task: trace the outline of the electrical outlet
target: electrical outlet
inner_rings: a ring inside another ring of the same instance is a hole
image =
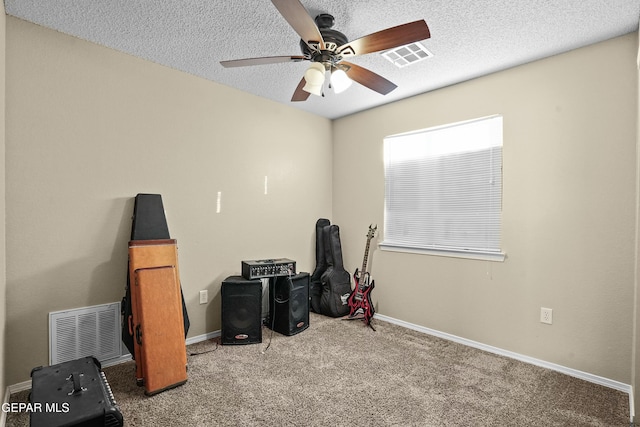
[[[548,308],[541,307],[540,316],[540,322],[543,323],[548,324],[552,324],[552,309]]]
[[[206,290],[201,290],[200,293],[200,304],[206,304],[208,301],[208,291]]]

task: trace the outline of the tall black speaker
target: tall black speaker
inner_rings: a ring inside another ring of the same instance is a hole
[[[240,276],[229,276],[222,282],[221,293],[222,299],[221,303],[222,317],[221,340],[222,344],[249,344],[262,342],[261,318],[262,314],[262,283],[260,279],[248,280]]]
[[[270,316],[267,323],[273,330],[284,335],[290,336],[301,332],[308,328],[309,324],[309,285],[310,277],[309,273],[299,273],[292,276],[282,276],[270,279],[269,286],[269,310]]]

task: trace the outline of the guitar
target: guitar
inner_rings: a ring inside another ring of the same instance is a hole
[[[357,268],[353,276],[355,284],[354,290],[351,293],[347,301],[350,309],[349,318],[360,318],[362,316],[364,323],[372,328],[370,321],[375,312],[371,299],[371,292],[374,287],[374,281],[370,279],[370,274],[366,271],[369,251],[371,241],[375,234],[377,226],[369,225],[362,267],[359,271]]]

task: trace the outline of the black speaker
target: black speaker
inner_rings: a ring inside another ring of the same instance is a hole
[[[229,276],[222,282],[221,293],[222,299],[221,303],[222,315],[221,344],[249,344],[262,342],[262,330],[261,326],[262,310],[262,283],[260,279],[248,280],[240,276]]]
[[[281,276],[269,280],[269,317],[267,324],[275,331],[284,335],[290,336],[301,332],[308,328],[309,324],[309,285],[310,277],[309,273],[299,273],[292,276]]]

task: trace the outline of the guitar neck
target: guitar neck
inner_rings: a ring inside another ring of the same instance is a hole
[[[360,294],[363,288],[365,288],[367,280],[366,279],[367,264],[369,251],[370,247],[370,243],[375,234],[375,229],[370,226],[367,236],[362,266],[360,270],[356,272],[358,274],[359,280],[357,288],[357,293]]]
[[[362,266],[361,270],[360,270],[363,275],[366,271],[368,259],[368,255],[370,246],[370,240],[372,239],[368,238],[366,243],[363,260]]]

